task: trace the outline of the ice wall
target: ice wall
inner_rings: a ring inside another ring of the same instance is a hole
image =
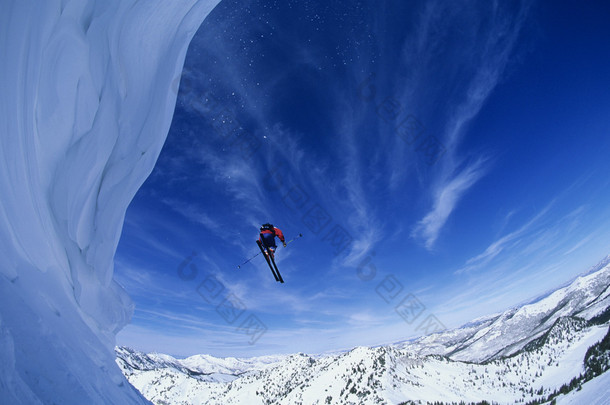
[[[114,361],[114,335],[128,321],[132,310],[129,298],[113,280],[113,259],[127,206],[153,167],[170,126],[176,95],[176,86],[189,42],[200,24],[219,0],[0,0],[0,247],[0,403],[14,404],[57,403],[66,404],[107,403],[120,404],[145,402],[125,381]]]

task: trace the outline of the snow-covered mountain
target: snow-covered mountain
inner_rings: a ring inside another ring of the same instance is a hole
[[[210,382],[229,382],[248,372],[265,369],[265,367],[278,363],[283,360],[286,356],[266,356],[244,359],[240,359],[232,357],[224,358],[219,358],[207,355],[197,355],[184,359],[176,359],[169,355],[153,353],[151,354],[144,354],[125,347],[116,348],[120,366],[124,370],[151,371],[172,368],[191,376],[196,376],[198,380]]]
[[[454,360],[479,362],[513,354],[524,347],[529,341],[541,335],[550,328],[560,316],[576,316],[588,319],[598,314],[610,306],[610,268],[606,259],[605,265],[595,272],[579,277],[569,285],[554,292],[535,302],[508,310],[500,314],[471,323],[453,331],[427,336],[407,345],[420,354],[438,354],[447,356]]]
[[[374,348],[359,347],[345,353],[315,356],[300,354],[243,359],[196,356],[181,360],[165,355],[140,353],[126,348],[117,348],[117,362],[130,382],[147,398],[157,404],[396,404],[409,401],[476,402],[485,400],[500,403],[528,402],[555,398],[562,403],[576,403],[580,395],[593,396],[606,385],[595,382],[600,378],[607,379],[607,375],[596,376],[610,366],[610,352],[608,348],[610,308],[610,264],[603,267],[536,301],[491,317],[481,319],[454,330],[423,337],[415,341]],[[569,392],[571,387],[583,387],[582,393]],[[588,349],[597,344],[598,349],[595,353]]]

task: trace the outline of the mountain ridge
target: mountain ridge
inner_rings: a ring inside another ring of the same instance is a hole
[[[492,400],[499,403],[538,401],[566,390],[569,381],[580,381],[586,370],[584,361],[589,348],[597,344],[608,334],[608,314],[610,310],[610,261],[599,270],[575,278],[569,285],[557,289],[540,300],[472,321],[459,328],[422,337],[416,340],[375,347],[357,347],[345,352],[322,355],[295,354],[239,359],[231,357],[220,359],[205,354],[179,360],[166,355],[148,355],[125,348],[117,348],[117,361],[130,382],[147,398],[156,404],[230,404],[234,403],[263,404],[377,404],[432,401],[449,402]],[[572,389],[582,383],[570,383]]]

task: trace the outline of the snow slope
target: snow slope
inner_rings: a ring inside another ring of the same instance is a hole
[[[610,401],[610,373],[606,372],[600,376],[584,384],[583,385],[581,390],[576,390],[571,392],[566,395],[562,395],[556,398],[556,405],[581,405],[585,404],[590,405],[607,405]]]
[[[169,128],[176,99],[176,87],[190,38],[218,0],[137,1],[133,0],[5,0],[0,7],[0,157],[0,241],[2,252],[0,262],[0,393],[3,403],[19,404],[54,403],[143,403],[141,396],[128,385],[114,362],[114,335],[128,322],[133,308],[124,291],[113,280],[113,259],[128,203],[153,168]]]

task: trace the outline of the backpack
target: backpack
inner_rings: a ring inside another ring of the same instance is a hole
[[[270,231],[275,235],[275,233],[274,229],[275,229],[273,225],[269,223],[268,223],[261,225],[260,230],[261,232],[265,230],[269,230]]]

